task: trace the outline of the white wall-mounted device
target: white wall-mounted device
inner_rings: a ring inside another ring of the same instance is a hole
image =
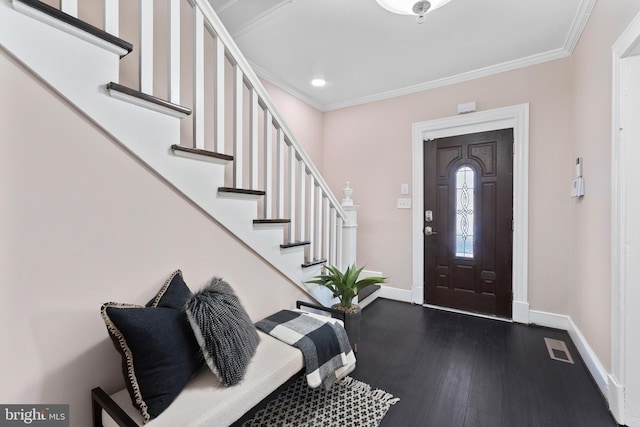
[[[582,165],[582,160],[579,156],[576,160],[576,178],[572,181],[571,197],[580,197],[584,196],[584,181],[582,175],[583,166]]]
[[[458,114],[462,114],[474,112],[476,111],[476,103],[474,100],[473,102],[469,102],[460,104],[458,104],[457,108]]]

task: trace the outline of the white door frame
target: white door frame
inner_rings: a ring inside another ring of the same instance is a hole
[[[630,328],[637,327],[640,317],[636,310],[640,305],[640,293],[637,289],[640,282],[640,269],[638,265],[640,242],[640,221],[637,217],[637,205],[640,201],[637,187],[638,179],[637,166],[627,167],[627,158],[636,162],[640,153],[640,128],[637,124],[637,115],[640,110],[640,86],[637,78],[640,67],[640,15],[639,13],[612,47],[612,199],[611,260],[612,264],[611,289],[611,373],[609,377],[608,399],[612,413],[618,423],[630,426],[640,426],[640,364],[640,340],[631,338],[637,335]]]
[[[412,229],[412,302],[420,304],[424,304],[424,272],[423,219],[424,167],[423,162],[424,140],[509,128],[513,128],[514,134],[514,225],[513,248],[513,296],[512,317],[514,322],[529,323],[528,282],[528,177],[529,151],[529,103],[508,107],[416,123],[413,124],[412,164],[413,168]]]

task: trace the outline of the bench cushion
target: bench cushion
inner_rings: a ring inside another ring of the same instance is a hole
[[[147,427],[172,427],[189,425],[191,427],[221,427],[230,425],[304,367],[302,354],[299,350],[259,331],[261,341],[243,379],[239,384],[229,387],[223,386],[208,368],[201,369],[160,417],[147,423]],[[143,419],[139,411],[132,405],[127,390],[124,389],[110,396],[129,416],[142,426]],[[114,421],[103,411],[102,417],[104,427],[117,427]]]

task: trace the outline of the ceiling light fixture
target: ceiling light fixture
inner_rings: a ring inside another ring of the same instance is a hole
[[[380,6],[391,12],[399,14],[410,15],[416,15],[416,19],[418,23],[423,23],[426,19],[426,14],[446,4],[452,0],[421,0],[416,2],[415,0],[376,0]]]
[[[326,85],[326,81],[325,80],[320,78],[316,78],[311,81],[311,84],[316,87],[322,87]]]

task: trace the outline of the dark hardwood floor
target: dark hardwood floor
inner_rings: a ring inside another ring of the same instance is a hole
[[[540,426],[585,427],[600,427],[617,426],[603,397],[566,332],[557,330],[509,323],[442,311],[394,301],[379,299],[363,310],[361,338],[358,346],[357,367],[351,376],[399,397],[401,401],[391,407],[381,426],[394,427],[406,426],[459,427],[536,427]],[[571,364],[550,359],[543,337],[564,340],[576,364]]]

